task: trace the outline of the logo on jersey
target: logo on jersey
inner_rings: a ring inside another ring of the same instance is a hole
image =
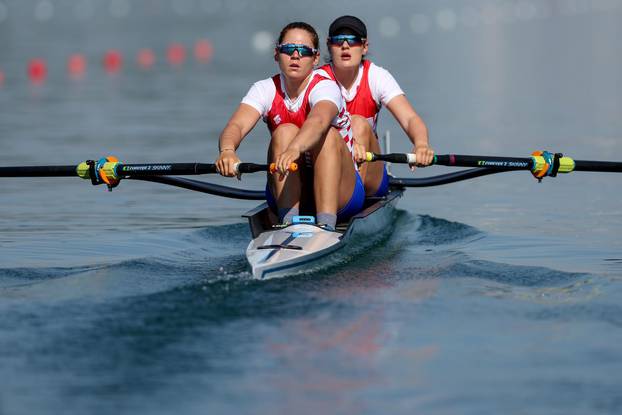
[[[273,121],[275,125],[277,125],[281,123],[281,118],[279,114],[277,114],[274,118],[273,116]]]

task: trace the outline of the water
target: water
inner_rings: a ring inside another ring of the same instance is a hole
[[[268,281],[252,281],[243,253],[251,235],[240,215],[256,205],[143,182],[125,181],[111,193],[77,178],[39,179],[2,179],[0,197],[0,413],[337,413],[448,413],[613,414],[622,411],[621,379],[622,215],[619,178],[616,174],[574,173],[537,183],[528,173],[505,173],[441,187],[409,190],[399,203],[400,211],[391,236],[366,254],[319,273]],[[73,14],[76,1],[56,2],[53,19],[38,21],[32,16],[40,2],[6,2],[7,17],[0,21],[0,68],[7,78],[0,90],[0,165],[68,164],[112,154],[127,162],[213,161],[218,133],[251,83],[275,71],[270,53],[252,49],[257,31],[276,32],[285,22],[303,17],[324,32],[333,17],[352,11],[348,5],[319,2],[317,11],[295,4],[269,3],[265,8],[246,2],[132,2],[127,17],[115,17],[105,2],[93,4],[92,17],[81,20]],[[373,60],[391,70],[429,127],[436,152],[522,156],[539,149],[557,150],[577,159],[621,160],[622,150],[622,61],[619,50],[622,5],[619,1],[449,2],[393,2],[380,14],[374,2],[360,2],[361,16],[368,22]],[[190,62],[173,70],[161,58],[168,41],[191,42],[208,36],[216,52],[208,66]],[[267,141],[266,127],[258,126],[240,148],[244,160],[261,162]],[[68,80],[63,73],[66,55],[82,49],[91,61],[85,80]],[[43,86],[27,85],[23,65],[32,56],[45,56],[51,68]],[[115,46],[128,55],[124,72],[110,77],[97,66],[102,52]],[[152,72],[134,69],[130,56],[142,47],[153,47],[160,58]],[[382,112],[379,129],[392,131],[394,151],[409,150],[405,139],[388,113]],[[246,175],[235,187],[262,188],[263,175]],[[450,172],[450,168],[418,169],[416,177]],[[213,182],[231,184],[226,178],[208,177]],[[411,175],[406,169],[394,168],[397,176]]]

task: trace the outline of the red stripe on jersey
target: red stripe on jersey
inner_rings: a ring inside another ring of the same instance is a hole
[[[319,82],[328,79],[316,73],[312,78],[305,92],[301,106],[296,112],[289,111],[285,103],[285,93],[281,87],[280,74],[276,74],[272,79],[276,88],[276,93],[269,111],[266,117],[266,122],[271,133],[280,125],[286,123],[291,123],[301,128],[311,109],[309,102],[309,95],[315,85]]]
[[[364,59],[362,77],[354,98],[350,101],[346,101],[347,109],[350,114],[366,117],[375,131],[377,120],[377,116],[380,110],[380,106],[377,105],[373,98],[369,84],[369,69],[371,65],[370,61]],[[330,64],[326,64],[319,68],[323,70],[335,81],[336,77]]]

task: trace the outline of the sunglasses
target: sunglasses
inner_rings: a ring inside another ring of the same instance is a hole
[[[332,36],[328,37],[328,41],[331,45],[340,46],[345,42],[347,42],[349,46],[359,46],[363,44],[366,39],[356,35],[349,35],[344,34],[340,35]]]
[[[318,49],[312,48],[308,46],[300,44],[281,44],[277,46],[278,52],[286,54],[292,56],[296,50],[298,52],[299,56],[304,57],[310,57],[314,56],[318,53]]]

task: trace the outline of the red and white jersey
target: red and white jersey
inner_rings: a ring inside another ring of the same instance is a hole
[[[353,136],[350,116],[346,108],[346,104],[337,84],[329,78],[314,71],[310,80],[302,93],[294,100],[290,99],[285,89],[284,82],[280,74],[257,82],[253,85],[241,102],[256,108],[272,133],[279,125],[286,123],[294,124],[300,128],[303,124],[314,105],[321,101],[327,100],[334,103],[338,109],[338,115],[332,120],[331,124],[338,129],[352,155],[353,151]]]
[[[377,126],[378,114],[383,105],[387,105],[393,98],[404,93],[394,78],[387,70],[374,64],[367,60],[364,60],[359,67],[358,75],[352,87],[348,90],[343,85],[339,84],[342,94],[347,102],[347,109],[350,114],[362,116],[366,118],[374,131],[375,133]],[[336,81],[336,77],[331,64],[326,64],[319,68],[318,72]]]

